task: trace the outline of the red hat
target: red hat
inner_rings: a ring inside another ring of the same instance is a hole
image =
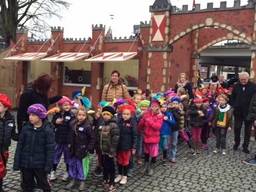
[[[62,106],[64,103],[68,103],[69,105],[73,105],[73,101],[67,97],[65,96],[63,96],[62,99],[61,98],[58,102],[58,104]]]
[[[193,101],[195,103],[203,103],[203,99],[201,98],[194,98]]]
[[[206,103],[210,101],[210,99],[208,98],[204,98],[202,99],[204,104],[205,103]]]
[[[0,93],[0,103],[2,103],[4,107],[8,108],[9,109],[10,109],[12,105],[11,101],[7,95],[5,94]]]
[[[121,106],[121,107],[120,111],[123,112],[124,110],[128,110],[132,113],[135,113],[135,109],[136,110],[134,106],[132,105],[125,105]]]

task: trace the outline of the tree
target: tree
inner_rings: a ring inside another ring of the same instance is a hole
[[[31,32],[33,33],[43,32],[47,29],[48,25],[46,20],[51,17],[55,16],[60,17],[59,14],[62,8],[69,8],[69,3],[65,0],[0,0],[0,22],[2,25],[2,29],[1,34],[4,38],[7,45],[10,45],[11,41],[16,42],[16,33],[17,29],[32,29]]]

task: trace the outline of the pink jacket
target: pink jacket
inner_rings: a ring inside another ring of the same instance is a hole
[[[143,132],[144,138],[144,142],[147,143],[155,144],[159,143],[160,139],[160,130],[162,125],[163,119],[163,115],[161,114],[153,114],[152,111],[149,111],[144,114],[139,122],[138,128],[140,132]]]

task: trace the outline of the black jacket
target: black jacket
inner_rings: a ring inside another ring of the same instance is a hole
[[[71,112],[66,112],[62,113],[56,113],[53,117],[52,122],[54,126],[55,134],[55,140],[57,144],[70,144],[70,140],[69,142],[71,131],[70,122],[75,118],[74,114]],[[63,118],[63,123],[61,124],[56,124],[56,120],[60,118]]]
[[[71,123],[72,129],[71,138],[70,142],[71,141],[70,151],[72,156],[76,156],[77,158],[81,159],[85,158],[89,151],[92,155],[94,151],[95,141],[95,135],[92,128],[92,123],[88,120],[87,120],[82,124],[77,124],[79,123],[75,120]]]
[[[125,121],[121,118],[118,122],[118,126],[120,131],[120,135],[118,144],[117,151],[124,151],[126,150],[135,149],[137,135],[136,130],[137,130],[137,126],[135,122],[131,119],[127,121]]]
[[[246,118],[248,114],[248,110],[250,105],[251,100],[253,96],[256,92],[256,86],[254,83],[250,82],[249,82],[244,86],[238,82],[238,83],[234,85],[233,90],[231,96],[231,104],[234,110],[234,114],[235,116],[239,116],[243,118]]]
[[[251,100],[250,106],[248,111],[248,115],[246,119],[249,121],[255,121],[256,119],[256,95],[255,93]]]
[[[202,107],[199,109],[194,105],[192,105],[188,110],[189,122],[191,127],[194,128],[202,128],[204,127],[206,122],[207,122],[207,114],[206,110]],[[204,116],[200,116],[198,113],[198,111],[202,111],[204,114]]]
[[[20,99],[17,114],[17,121],[19,134],[24,123],[28,122],[29,118],[29,115],[27,114],[27,110],[30,105],[39,103],[40,104],[44,105],[47,110],[49,106],[49,105],[53,104],[60,100],[62,98],[61,96],[57,96],[50,98],[44,95],[41,95],[31,88],[25,90],[20,97]]]
[[[17,140],[16,129],[15,122],[14,118],[9,111],[6,111],[6,112],[3,118],[0,118],[0,153],[5,152],[3,151],[8,151],[8,149],[11,144],[11,139],[16,140]]]
[[[23,168],[43,168],[46,172],[50,172],[53,164],[54,151],[55,145],[54,137],[54,133],[52,124],[45,120],[42,127],[35,129],[33,125],[27,122],[23,127],[17,145],[14,161],[14,170],[19,170]]]

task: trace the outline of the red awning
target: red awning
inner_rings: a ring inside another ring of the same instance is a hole
[[[89,56],[89,53],[85,53],[69,52],[64,52],[62,53],[56,54],[52,56],[44,58],[43,60],[42,58],[42,61],[55,62],[72,62],[76,61],[81,60]]]
[[[107,62],[122,61],[126,61],[134,58],[137,54],[137,52],[104,52],[106,53],[102,53],[98,55],[97,55],[85,60],[85,61],[96,62]]]
[[[4,58],[4,60],[15,61],[31,61],[38,60],[42,58],[46,57],[47,53],[45,52],[28,52],[30,53],[25,53],[11,56]]]

